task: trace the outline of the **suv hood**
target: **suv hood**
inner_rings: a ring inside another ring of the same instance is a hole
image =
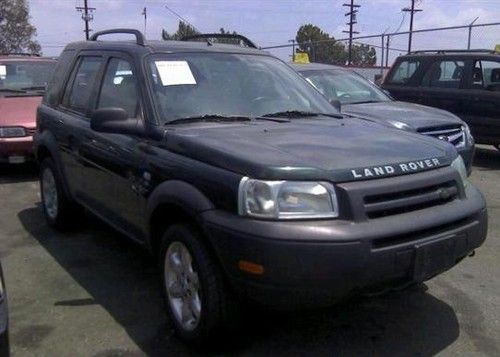
[[[428,137],[399,130],[391,130],[374,123],[356,119],[308,118],[281,123],[266,121],[258,121],[226,124],[214,123],[202,123],[175,125],[165,131],[164,144],[168,149],[197,160],[254,178],[268,179],[325,180],[340,182],[376,178],[406,174],[427,170],[450,164],[457,154],[452,145]],[[404,170],[409,164],[413,170]]]
[[[440,109],[411,103],[395,101],[388,101],[386,102],[369,103],[342,105],[342,111],[343,113],[369,119],[388,126],[394,127],[390,122],[402,122],[408,125],[416,131],[426,128],[430,128],[445,125],[462,125],[463,121],[451,113]]]
[[[40,96],[20,96],[16,97],[0,97],[0,126],[21,126],[27,128],[35,128],[36,124],[36,113],[38,105],[41,103],[42,97]]]

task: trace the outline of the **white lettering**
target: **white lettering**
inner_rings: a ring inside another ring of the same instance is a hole
[[[423,161],[417,161],[416,163],[420,168],[424,169],[425,167]]]
[[[364,176],[360,174],[355,171],[357,170],[351,170],[352,173],[354,178],[361,178]]]
[[[384,175],[385,173],[383,168],[381,167],[376,167],[372,170],[374,170],[375,175],[380,176],[380,175]]]
[[[366,168],[365,167],[364,172],[365,177],[372,176],[373,176],[373,173],[369,170],[371,169]]]
[[[407,165],[411,168],[409,169],[416,170],[417,170],[418,167],[417,166],[414,162],[411,162]]]
[[[394,174],[395,170],[394,167],[390,166],[385,166],[385,169],[388,174]]]
[[[434,165],[438,166],[436,165],[440,165],[440,163],[439,159],[435,158],[433,158],[432,161],[434,164]]]
[[[408,167],[407,164],[400,164],[400,167],[403,172],[407,172],[408,171]]]
[[[426,163],[427,167],[432,167],[433,166],[431,161],[427,159],[426,161],[425,159],[425,165]]]

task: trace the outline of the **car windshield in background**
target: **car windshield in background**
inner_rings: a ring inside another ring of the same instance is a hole
[[[4,62],[0,62],[0,93],[2,92],[21,93],[29,91],[40,91],[45,89],[55,67],[55,62],[31,61],[6,61]]]
[[[265,56],[227,53],[186,53],[182,54],[165,54],[152,56],[149,65],[155,99],[162,121],[166,123],[175,120],[209,115],[255,117],[281,112],[300,112],[334,114],[338,113],[327,101],[294,71],[282,62],[274,58]]]
[[[348,104],[389,101],[392,100],[385,93],[358,74],[342,70],[331,70],[320,70],[304,71],[300,73],[308,80],[324,95],[330,100],[338,100],[343,104]]]

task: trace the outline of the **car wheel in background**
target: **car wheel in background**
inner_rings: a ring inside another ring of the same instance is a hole
[[[60,175],[59,175],[54,162],[51,158],[45,158],[40,165],[40,188],[43,212],[48,224],[53,227],[60,229],[66,229],[72,226],[75,222],[77,217],[83,213],[80,206],[70,200],[64,192]]]
[[[215,342],[234,320],[236,305],[233,299],[227,300],[228,293],[220,270],[211,257],[199,233],[189,225],[180,224],[169,227],[162,238],[160,253],[160,265],[162,272],[162,283],[166,307],[177,334],[182,339],[201,345]]]

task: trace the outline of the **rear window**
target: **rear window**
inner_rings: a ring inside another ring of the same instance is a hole
[[[407,84],[420,66],[421,62],[417,60],[404,60],[395,64],[394,70],[392,70],[387,82],[393,84]]]
[[[455,60],[444,60],[434,62],[426,72],[423,78],[422,82],[422,86],[454,89],[458,89],[460,86],[464,71],[464,62]]]
[[[45,89],[55,67],[55,61],[24,61],[8,61],[0,62],[0,89],[21,90]]]

